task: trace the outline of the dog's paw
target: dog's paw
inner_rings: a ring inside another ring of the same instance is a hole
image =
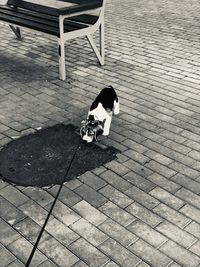
[[[108,136],[109,135],[109,131],[104,131],[102,135],[104,136]]]

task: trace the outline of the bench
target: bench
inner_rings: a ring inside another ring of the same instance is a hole
[[[65,61],[65,42],[68,40],[80,37],[86,36],[100,64],[104,66],[104,16],[105,0],[29,0],[25,1],[21,0],[8,0],[6,4],[0,6],[0,20],[9,24],[11,28],[19,39],[22,37],[20,28],[23,27],[45,33],[57,37],[59,49],[58,48],[59,62],[59,76],[61,80],[66,80]],[[98,29],[99,31],[100,48],[98,49],[92,36]],[[96,14],[94,16],[93,11],[99,12]]]

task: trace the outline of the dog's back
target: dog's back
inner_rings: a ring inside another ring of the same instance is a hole
[[[113,87],[111,86],[110,86],[101,90],[101,91],[92,104],[90,108],[90,112],[91,111],[96,108],[100,102],[105,110],[109,110],[114,112],[114,114],[118,114],[119,112],[119,104],[117,95]]]

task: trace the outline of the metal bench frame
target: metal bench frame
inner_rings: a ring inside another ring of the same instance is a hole
[[[85,14],[89,12],[95,10],[93,9],[89,10],[86,10],[78,12],[74,12],[70,14],[63,14],[59,15],[59,35],[58,39],[59,49],[59,77],[61,80],[65,80],[66,78],[65,53],[65,42],[71,39],[77,38],[80,37],[86,37],[90,44],[100,64],[100,65],[104,65],[105,52],[104,51],[104,16],[105,4],[106,0],[102,0],[102,6],[94,9],[99,10],[99,16],[97,20],[94,24],[90,25],[88,23],[88,27],[67,32],[64,32],[64,23],[65,19],[71,18],[78,15]],[[17,37],[17,38],[21,39],[22,38],[21,27],[30,29],[30,27],[22,26],[20,26],[14,23],[9,23],[9,25]],[[98,49],[96,45],[92,36],[98,29],[100,31],[99,32],[100,49]]]

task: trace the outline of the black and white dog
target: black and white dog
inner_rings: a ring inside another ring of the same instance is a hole
[[[101,90],[100,94],[96,97],[95,101],[92,104],[88,113],[88,115],[87,120],[81,122],[81,125],[80,134],[83,140],[89,143],[96,139],[97,142],[97,137],[102,134],[105,136],[109,135],[109,132],[112,118],[112,114],[118,114],[119,112],[119,103],[117,95],[115,91],[112,86],[110,86]]]

